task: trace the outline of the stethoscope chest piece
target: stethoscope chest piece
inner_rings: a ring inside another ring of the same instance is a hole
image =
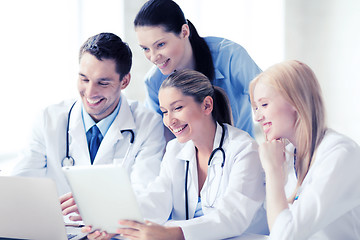
[[[62,161],[62,167],[73,166],[75,165],[75,161],[70,155],[69,157],[65,157]]]

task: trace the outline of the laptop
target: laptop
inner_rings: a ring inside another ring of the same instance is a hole
[[[62,167],[69,184],[79,211],[85,225],[91,225],[93,229],[97,229],[111,233],[116,233],[116,230],[122,226],[117,223],[120,219],[134,220],[140,222],[144,221],[126,169],[118,165],[93,165],[89,166],[78,166]]]
[[[61,240],[73,240],[82,239],[86,234],[81,233],[81,228],[65,228],[64,219],[62,213],[55,183],[52,179],[46,178],[37,178],[10,176],[0,176],[0,189],[1,193],[0,202],[0,239],[12,239]]]

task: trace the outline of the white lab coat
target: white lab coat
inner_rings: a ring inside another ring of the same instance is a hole
[[[351,240],[360,238],[360,147],[352,140],[332,130],[327,130],[325,135],[317,150],[314,162],[304,180],[298,192],[298,199],[294,203],[289,205],[289,209],[283,210],[276,219],[271,231],[270,238],[276,240],[317,239],[332,239],[337,240],[342,239]],[[287,154],[288,177],[285,189],[288,198],[293,192],[297,181],[294,169],[294,160],[293,155]]]
[[[198,179],[195,146],[191,140],[182,144],[175,139],[168,143],[161,167],[159,177],[147,187],[148,192],[138,197],[145,217],[162,225],[172,214],[172,220],[165,225],[180,226],[186,239],[220,239],[240,235],[247,229],[256,213],[261,207],[265,197],[264,176],[259,159],[256,142],[245,132],[229,125],[225,125],[227,129],[223,146],[226,156],[222,174],[221,164],[223,160],[220,150],[213,156],[209,185],[206,179],[201,192],[202,207],[204,216],[193,218],[198,200]],[[190,161],[189,165],[188,186],[189,212],[190,220],[185,221],[185,177],[186,161]],[[213,148],[217,148],[220,142],[222,129],[218,123]],[[214,201],[213,208],[207,206],[208,200],[210,205]]]
[[[126,129],[133,129],[135,136],[134,142],[126,161],[125,166],[128,170],[133,185],[135,190],[143,188],[159,174],[160,165],[165,146],[165,142],[161,117],[156,113],[141,106],[138,102],[132,101],[128,101],[123,94],[119,112],[103,139],[94,160],[94,164],[112,164],[123,159],[127,150],[129,147],[131,134],[128,132],[121,133],[120,131]],[[44,177],[49,177],[55,180],[59,195],[69,192],[70,190],[61,168],[61,163],[66,153],[66,129],[69,110],[75,100],[68,100],[46,108],[36,122],[33,131],[29,147],[21,158],[19,165],[14,168],[13,175]],[[81,113],[81,100],[78,100],[74,106],[71,113],[69,129],[69,149],[70,155],[75,159],[75,165],[91,165],[87,141]]]

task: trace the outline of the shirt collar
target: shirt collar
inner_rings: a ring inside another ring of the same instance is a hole
[[[215,72],[215,79],[220,80],[224,79],[225,77],[216,67]]]
[[[114,111],[108,116],[97,123],[93,120],[89,114],[85,111],[84,110],[83,103],[82,106],[81,111],[84,127],[86,131],[87,132],[93,125],[97,125],[97,126],[104,137],[113,122],[117,116],[118,115],[121,104],[122,98],[121,100],[121,96],[118,104]]]

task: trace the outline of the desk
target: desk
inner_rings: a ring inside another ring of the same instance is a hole
[[[238,237],[234,237],[225,239],[226,240],[267,240],[269,239],[268,236],[265,235],[251,234],[246,233]],[[128,239],[120,237],[121,236],[117,236],[111,239],[119,239],[128,240]]]
[[[265,235],[261,235],[255,234],[244,233],[244,234],[238,237],[228,238],[228,240],[265,240],[269,239],[269,237]]]

